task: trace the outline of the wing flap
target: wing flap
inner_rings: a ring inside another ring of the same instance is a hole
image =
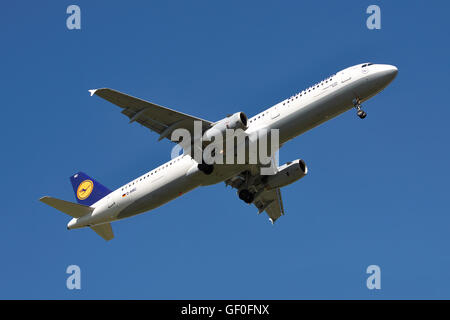
[[[260,195],[254,202],[255,206],[259,209],[259,212],[266,211],[272,223],[273,223],[280,217],[284,214],[283,201],[282,203],[281,192],[279,188],[277,189],[263,191]]]

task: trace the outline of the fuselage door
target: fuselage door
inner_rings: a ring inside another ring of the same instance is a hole
[[[110,209],[114,207],[115,206],[116,206],[115,198],[113,193],[110,193],[107,197],[107,205],[108,209]]]
[[[351,78],[351,76],[349,72],[347,71],[342,71],[340,76],[341,78],[341,83],[344,83],[350,80]]]

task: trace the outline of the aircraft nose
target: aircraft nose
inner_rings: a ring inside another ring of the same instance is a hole
[[[387,65],[386,68],[386,73],[393,79],[397,76],[398,72],[398,68],[392,65]]]
[[[398,73],[398,68],[392,65],[381,65],[380,67],[379,76],[381,81],[386,84],[390,83],[397,75]]]

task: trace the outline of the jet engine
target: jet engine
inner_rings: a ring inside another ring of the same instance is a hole
[[[211,140],[212,137],[219,134],[225,135],[226,129],[235,129],[233,130],[239,129],[246,130],[247,128],[248,119],[246,115],[242,112],[237,112],[237,113],[230,115],[223,119],[217,122],[209,129],[204,132],[203,136],[204,140]]]
[[[279,167],[278,168],[278,172],[273,175],[264,176],[266,177],[265,186],[266,189],[271,189],[280,188],[288,185],[302,178],[307,174],[308,170],[305,162],[301,159],[296,159],[298,160],[291,161]]]

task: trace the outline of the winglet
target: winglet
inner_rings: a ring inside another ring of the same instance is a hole
[[[90,96],[93,96],[98,89],[91,89],[87,91],[91,92],[90,93]]]

